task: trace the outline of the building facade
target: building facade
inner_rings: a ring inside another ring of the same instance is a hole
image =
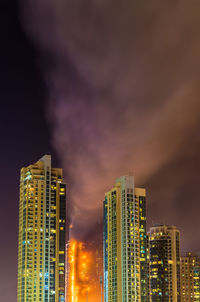
[[[151,301],[154,302],[164,301],[169,302],[180,302],[180,250],[180,233],[175,226],[157,226],[151,228],[149,234],[150,261],[150,283]]]
[[[73,239],[67,243],[67,259],[66,288],[66,302],[76,302],[89,301],[93,302],[102,301],[103,296],[102,271],[102,242],[99,243],[95,242],[86,243]]]
[[[200,301],[200,261],[199,257],[191,253],[187,253],[186,257],[181,257],[181,302],[194,302]]]
[[[147,249],[146,218],[146,193],[145,189],[135,188],[133,176],[124,176],[116,180],[113,188],[105,195],[104,206],[104,302],[144,302],[149,301],[149,287]]]
[[[36,163],[21,169],[20,188],[19,215],[18,261],[18,289],[17,302],[65,302],[65,244],[66,204],[66,186],[63,182],[62,169],[51,168],[51,155],[45,155]]]

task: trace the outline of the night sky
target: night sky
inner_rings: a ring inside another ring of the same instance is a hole
[[[50,136],[45,117],[45,103],[47,91],[39,69],[36,58],[36,49],[26,37],[21,27],[17,12],[16,2],[14,0],[8,1],[1,1],[0,17],[1,21],[0,34],[1,38],[0,57],[0,100],[1,105],[0,112],[1,143],[0,154],[1,161],[0,201],[1,205],[0,218],[0,236],[1,240],[0,247],[0,300],[10,302],[16,301],[17,255],[18,202],[19,188],[19,176],[20,168],[38,159],[45,153],[52,153],[50,141]]]
[[[94,225],[101,222],[101,209],[104,192],[110,188],[117,177],[130,173],[134,174],[136,185],[147,187],[148,224],[163,223],[176,225],[181,230],[182,242],[182,251],[200,251],[199,233],[200,225],[199,215],[200,209],[199,184],[200,158],[200,5],[200,0],[170,0],[166,1],[154,0],[150,1],[142,0],[87,0],[83,1],[25,0],[20,2],[1,0],[0,50],[1,146],[1,194],[0,229],[1,235],[0,256],[0,292],[2,301],[11,302],[16,301],[18,207],[20,168],[37,160],[45,153],[52,153],[54,166],[64,167],[65,179],[70,188],[71,218],[73,225],[73,235],[80,238],[95,238]]]

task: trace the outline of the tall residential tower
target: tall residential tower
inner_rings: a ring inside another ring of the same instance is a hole
[[[200,260],[198,256],[191,253],[187,253],[186,257],[181,257],[181,302],[195,302],[200,301]]]
[[[180,302],[180,238],[180,234],[177,228],[173,226],[162,226],[151,227],[149,235],[150,253],[150,281],[151,301],[154,302]]]
[[[104,208],[104,302],[144,302],[149,301],[148,263],[147,254],[146,216],[146,193],[145,189],[135,188],[133,176],[124,176],[116,180],[113,188],[105,195]]]
[[[51,155],[45,155],[36,163],[21,169],[20,188],[19,217],[18,261],[18,302],[65,302],[65,241],[66,199],[66,186],[63,182],[62,173],[62,169],[51,168]]]

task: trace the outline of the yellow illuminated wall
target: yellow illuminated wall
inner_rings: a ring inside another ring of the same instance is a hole
[[[51,168],[51,155],[46,155],[34,164],[21,169],[20,188],[19,215],[18,261],[18,289],[17,302],[56,302],[65,301],[65,217],[66,187],[62,179],[62,169]]]

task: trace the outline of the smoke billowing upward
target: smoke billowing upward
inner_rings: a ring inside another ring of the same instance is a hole
[[[26,30],[36,42],[41,53],[41,65],[48,83],[50,95],[48,110],[48,118],[53,131],[53,143],[64,165],[66,176],[70,183],[73,202],[72,219],[76,236],[87,232],[96,222],[100,212],[105,191],[111,187],[115,179],[121,175],[131,173],[135,174],[136,184],[147,186],[149,214],[153,221],[176,224],[184,233],[184,248],[200,249],[195,239],[190,235],[200,224],[198,220],[199,204],[199,195],[200,141],[199,137],[200,123],[200,87],[199,83],[200,69],[200,40],[199,36],[200,16],[200,2],[195,0],[170,1],[104,0],[69,1],[63,0],[27,0],[22,2],[22,15]]]

